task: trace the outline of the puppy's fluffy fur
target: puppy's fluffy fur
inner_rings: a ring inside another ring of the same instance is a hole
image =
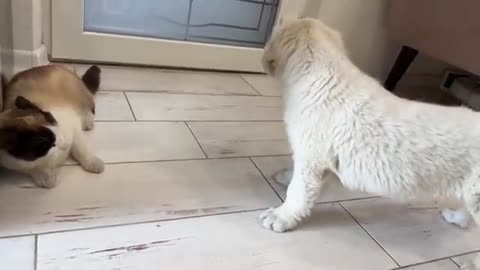
[[[101,173],[104,169],[104,162],[91,152],[84,138],[83,130],[93,129],[95,108],[94,95],[97,91],[100,83],[100,68],[93,66],[80,78],[72,72],[60,66],[50,65],[33,68],[19,73],[7,84],[4,92],[5,110],[0,116],[0,164],[7,168],[26,173],[32,176],[35,183],[40,186],[50,188],[56,185],[56,175],[57,169],[71,155],[85,170],[95,173]]]
[[[263,62],[267,71],[278,79],[282,88],[285,105],[284,118],[290,143],[293,151],[294,167],[292,174],[284,172],[279,175],[280,181],[291,175],[286,201],[280,207],[270,209],[259,217],[266,228],[279,232],[293,229],[301,220],[310,215],[315,200],[325,182],[331,178],[326,176],[330,173],[335,174],[345,187],[371,193],[404,199],[441,197],[459,199],[465,203],[466,209],[458,211],[446,210],[442,213],[447,221],[463,227],[468,223],[469,213],[473,216],[476,222],[480,222],[480,114],[463,107],[447,107],[427,104],[401,99],[385,90],[377,81],[364,73],[349,60],[340,35],[319,21],[311,19],[302,19],[287,23],[275,31],[265,49]]]

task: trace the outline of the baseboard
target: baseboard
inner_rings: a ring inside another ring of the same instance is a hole
[[[11,64],[11,70],[3,70],[4,74],[8,79],[15,74],[21,71],[37,66],[49,64],[47,49],[43,44],[39,48],[33,51],[19,50],[10,50],[2,48],[1,55],[2,60],[6,59],[10,59]]]

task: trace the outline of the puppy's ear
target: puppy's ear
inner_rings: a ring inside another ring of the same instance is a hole
[[[18,96],[15,101],[15,105],[18,109],[25,110],[30,110],[41,111],[38,107],[27,99],[22,96]]]
[[[263,61],[263,65],[266,72],[271,75],[275,75],[275,73],[277,65],[276,61],[273,59],[267,59]]]
[[[273,38],[272,36],[270,41],[266,44],[262,58],[262,65],[266,73],[273,76],[275,73],[277,67],[277,63],[275,58],[275,54],[273,46]]]
[[[292,22],[296,20],[296,18],[292,16],[286,15],[281,17],[280,17],[278,21],[278,25],[276,26],[283,26],[291,23]]]

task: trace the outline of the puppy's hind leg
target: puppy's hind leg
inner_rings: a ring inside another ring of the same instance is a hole
[[[477,178],[472,181],[472,184],[468,185],[464,190],[464,199],[466,207],[470,213],[474,220],[477,225],[480,225],[480,179]],[[480,253],[471,261],[464,265],[463,265],[461,269],[468,270],[480,270]]]
[[[323,177],[326,172],[326,168],[319,168],[307,161],[295,161],[292,179],[287,191],[287,196],[285,202],[279,207],[270,209],[260,215],[260,220],[265,228],[278,232],[283,232],[295,228],[301,220],[309,216],[314,205],[315,200],[320,192],[321,188],[325,181]]]
[[[457,226],[463,229],[467,228],[469,224],[471,219],[469,211],[467,209],[463,208],[463,209],[454,210],[448,209],[444,209],[440,212],[443,218],[446,222]]]

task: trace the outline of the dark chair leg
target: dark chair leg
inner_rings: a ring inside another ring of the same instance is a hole
[[[394,90],[398,82],[402,77],[407,70],[410,65],[414,60],[418,53],[418,50],[407,46],[403,46],[399,54],[396,59],[394,64],[384,84],[384,86],[387,90],[392,91]]]

